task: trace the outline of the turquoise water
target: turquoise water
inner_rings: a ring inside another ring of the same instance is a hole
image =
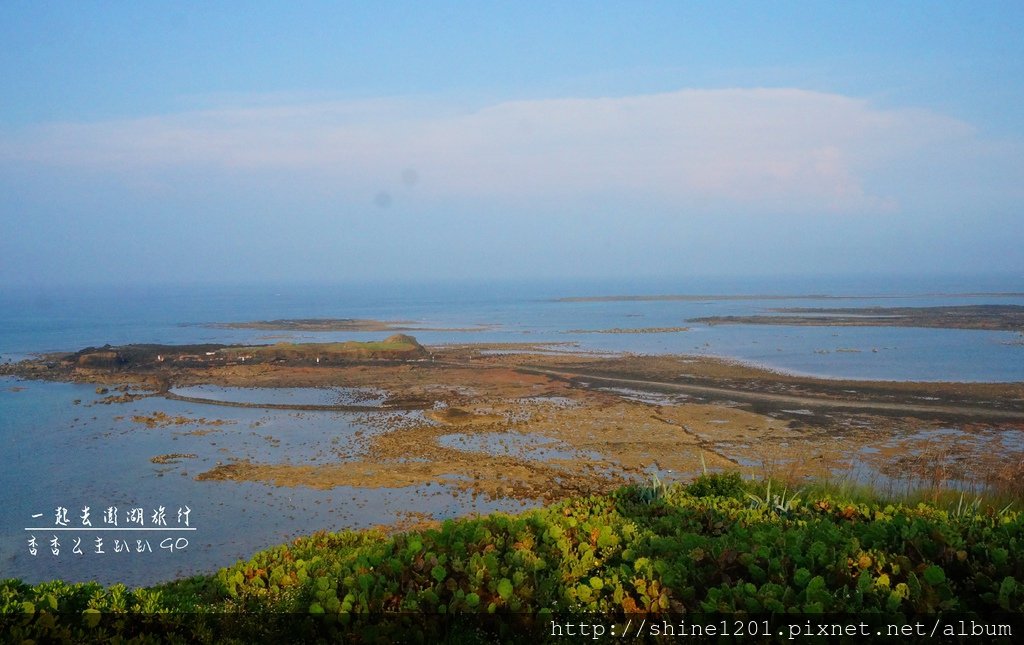
[[[209,323],[288,318],[365,318],[415,321],[429,327],[491,326],[484,332],[414,332],[423,344],[486,342],[552,342],[586,350],[717,355],[813,375],[875,379],[1024,381],[1024,347],[1015,333],[955,330],[741,326],[707,326],[685,322],[698,316],[755,314],[779,306],[912,306],[995,303],[1024,304],[1024,296],[958,297],[928,294],[1024,291],[1024,282],[1011,276],[972,279],[709,280],[345,286],[278,286],[12,290],[0,287],[0,360],[15,360],[33,353],[124,343],[269,343],[281,340],[322,341],[381,339],[387,333],[299,333],[212,328]],[[251,483],[196,481],[194,476],[230,459],[316,463],[354,459],[381,422],[364,413],[296,412],[224,407],[148,398],[125,404],[101,405],[92,386],[4,379],[0,388],[0,577],[17,576],[33,582],[53,578],[146,584],[216,568],[296,535],[392,522],[411,509],[438,518],[519,506],[518,502],[495,502],[452,495],[452,487],[314,490]],[[73,533],[60,534],[61,555],[50,554],[51,531],[24,531],[25,527],[52,527],[57,506],[67,507],[72,527],[87,504],[95,524],[105,507],[166,507],[169,513],[188,505],[193,528],[187,549],[170,553],[151,540],[154,553],[117,553],[91,554],[94,534],[81,533],[83,555],[72,554]],[[809,294],[864,296],[850,299],[562,302],[559,297],[624,294]],[[341,390],[278,391],[274,400],[343,402],[349,394]],[[573,330],[690,326],[690,331],[652,334],[569,333]],[[131,419],[159,412],[187,417],[195,423],[149,428]],[[256,394],[227,388],[199,388],[192,392],[249,401]],[[171,453],[194,455],[168,464],[151,463],[151,457]],[[515,445],[516,450],[553,450],[552,445]],[[28,538],[37,537],[37,555],[29,554]],[[200,419],[225,421],[220,425],[203,424]]]

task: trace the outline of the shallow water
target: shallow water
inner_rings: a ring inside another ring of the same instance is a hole
[[[250,388],[207,385],[171,388],[170,393],[185,397],[256,405],[263,404],[309,405],[314,406],[343,405],[380,406],[386,398],[386,394],[380,390],[372,388],[338,387],[312,387]]]
[[[456,497],[447,487],[365,489],[340,486],[327,491],[245,482],[195,480],[194,476],[232,458],[297,462],[338,461],[337,451],[357,451],[356,430],[368,434],[380,431],[357,420],[360,415],[336,413],[269,413],[265,410],[208,406],[151,398],[120,405],[96,405],[94,388],[88,385],[0,380],[0,445],[5,459],[3,503],[0,507],[0,577],[19,577],[32,582],[60,577],[66,580],[140,585],[213,570],[268,546],[319,530],[339,530],[395,522],[410,510],[439,519],[471,513],[521,509],[519,501],[491,501],[462,494]],[[54,531],[57,506],[68,509],[69,527],[81,527],[82,508],[89,506],[92,528],[104,527],[101,518],[106,507],[117,506],[122,528],[129,508],[144,507],[147,527],[154,511],[163,505],[171,527],[175,527],[179,507],[188,507],[192,532]],[[228,421],[222,425],[195,423],[149,428],[131,418],[157,412],[197,419]],[[187,549],[173,553],[158,547],[167,536],[188,538]],[[196,454],[172,464],[153,464],[149,458],[170,453]],[[113,553],[113,539],[129,539],[133,552]],[[137,538],[150,541],[153,552],[134,553]],[[38,543],[37,556],[29,555],[28,541],[34,535]],[[95,537],[104,538],[104,554],[94,553]],[[58,536],[60,555],[52,555],[49,540]],[[82,538],[80,555],[72,553],[75,538]],[[37,526],[50,530],[24,531]]]
[[[777,327],[753,325],[704,325],[685,321],[700,316],[761,314],[779,306],[929,306],[947,304],[1024,304],[1022,296],[990,296],[983,299],[933,295],[899,299],[888,295],[1022,290],[1018,277],[964,279],[810,279],[789,281],[716,279],[479,284],[92,288],[74,289],[0,289],[0,360],[15,360],[33,353],[124,343],[270,343],[276,332],[208,327],[205,323],[314,317],[413,320],[432,327],[493,326],[474,332],[414,332],[423,344],[508,343],[564,343],[555,350],[579,349],[596,352],[674,353],[722,356],[794,372],[823,376],[877,379],[1024,381],[1024,344],[1011,332],[890,328]],[[497,509],[518,510],[519,501],[492,502],[452,493],[458,482],[419,489],[363,489],[340,487],[325,491],[242,482],[196,481],[194,476],[232,459],[274,462],[319,463],[358,458],[367,437],[382,429],[374,411],[366,414],[233,408],[148,397],[128,404],[99,405],[93,386],[0,379],[0,577],[17,576],[33,582],[54,578],[144,584],[214,569],[296,535],[394,522],[411,509],[438,518]],[[191,509],[190,545],[183,552],[71,554],[72,544],[62,538],[60,556],[49,553],[50,532],[39,531],[37,556],[28,555],[26,526],[52,526],[57,506],[66,507],[73,522],[88,504],[94,523],[108,506],[176,509],[186,505]],[[382,393],[341,388],[246,389],[200,386],[178,390],[184,395],[250,403],[375,405]],[[639,293],[836,294],[873,296],[848,299],[562,302],[559,297]],[[503,444],[490,437],[445,439],[465,449],[522,451],[538,458],[559,458],[564,447],[528,437]],[[380,340],[388,333],[352,332],[286,333],[294,341]],[[131,418],[157,413],[228,422],[222,425],[195,423],[149,428]],[[690,326],[690,331],[652,334],[566,333],[570,330]],[[620,391],[655,404],[683,398]],[[171,453],[195,454],[168,464],[153,464],[150,458]],[[1005,450],[1021,450],[1024,436],[1005,434]],[[537,401],[540,405],[568,405],[567,401]]]
[[[991,473],[985,471],[986,466],[976,465],[971,457],[995,451],[1009,463],[1024,459],[1024,430],[1014,427],[987,429],[977,432],[970,432],[954,427],[921,429],[893,437],[881,443],[861,447],[845,467],[836,470],[833,475],[861,484],[869,485],[883,491],[903,493],[930,488],[934,482],[922,473],[909,471],[902,473],[883,472],[871,457],[905,445],[915,456],[924,456],[929,468],[943,467],[952,472],[963,472],[967,477],[950,476],[943,474],[941,484],[946,488],[968,491],[979,491],[985,488],[985,480]],[[967,453],[955,449],[958,444],[971,447]],[[958,463],[967,457],[966,463]]]
[[[686,322],[696,317],[765,314],[778,307],[928,306],[974,304],[1024,304],[1024,295],[912,295],[1024,291],[1024,281],[1014,275],[970,278],[905,278],[707,279],[639,281],[551,281],[546,283],[242,286],[96,288],[35,290],[0,288],[0,360],[16,359],[32,352],[67,351],[110,343],[217,343],[266,344],[277,340],[273,331],[209,327],[208,323],[293,318],[360,318],[415,321],[426,326],[456,328],[489,324],[488,330],[467,332],[424,331],[413,334],[424,344],[492,342],[566,343],[593,352],[681,353],[729,357],[784,370],[819,376],[899,380],[1024,381],[1024,345],[1014,332],[876,327],[800,327],[755,325],[708,325]],[[560,301],[559,297],[622,294],[792,294],[792,299],[714,299],[690,301]],[[381,340],[387,332],[312,332],[286,335],[297,341]],[[689,326],[687,332],[638,334],[566,333],[574,329],[602,329]],[[808,293],[851,296],[841,299],[798,297]]]
[[[627,400],[654,405],[672,405],[682,403],[692,399],[688,395],[682,394],[670,394],[638,390],[630,388],[616,387],[595,387],[594,389],[615,394]],[[585,378],[580,381],[586,382]]]

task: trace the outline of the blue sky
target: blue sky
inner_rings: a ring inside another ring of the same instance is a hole
[[[1024,38],[1024,4],[1019,2],[747,3],[487,3],[177,3],[9,2],[0,9],[0,284],[383,280],[395,279],[895,273],[1024,273]]]

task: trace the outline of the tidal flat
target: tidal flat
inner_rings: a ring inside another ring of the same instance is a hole
[[[912,327],[923,328],[1013,331],[1024,333],[1024,305],[987,305],[963,305],[934,307],[791,307],[770,309],[768,314],[760,315],[730,316],[713,316],[693,318],[689,321],[710,324],[745,324],[811,326]]]
[[[45,356],[4,367],[4,395],[12,404],[41,387],[55,402],[36,439],[52,445],[34,454],[30,435],[3,437],[28,472],[52,472],[57,480],[46,505],[94,503],[142,504],[159,499],[192,504],[203,529],[191,552],[146,562],[123,562],[106,569],[85,557],[63,563],[22,554],[17,526],[34,508],[8,509],[4,554],[12,572],[28,580],[53,578],[151,583],[221,566],[260,548],[312,531],[381,526],[394,530],[435,523],[450,517],[539,506],[576,495],[605,492],[656,476],[665,481],[686,481],[706,470],[782,478],[796,486],[815,479],[844,479],[896,493],[937,486],[1008,491],[1019,486],[1024,467],[1024,384],[854,381],[795,376],[713,357],[551,351],[548,345],[482,343],[425,347],[405,336],[399,353],[394,342],[342,347],[309,343],[269,348],[142,346],[108,347]],[[59,465],[60,446],[88,459],[85,472]]]

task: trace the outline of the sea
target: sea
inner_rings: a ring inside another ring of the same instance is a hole
[[[689,320],[709,316],[766,314],[779,307],[903,307],[990,304],[1024,305],[1024,275],[988,276],[887,276],[711,278],[353,283],[340,279],[319,284],[33,287],[0,285],[0,362],[16,361],[42,353],[133,343],[254,343],[380,340],[390,332],[285,332],[221,327],[216,323],[305,318],[350,318],[406,321],[435,331],[409,331],[424,345],[483,343],[542,343],[556,351],[717,356],[794,374],[873,380],[1024,382],[1024,336],[1018,332],[880,327],[827,327],[700,324]],[[53,579],[139,586],[217,570],[262,549],[317,531],[355,529],[425,518],[440,519],[524,508],[517,500],[491,500],[460,492],[454,479],[450,486],[310,489],[258,483],[196,480],[198,474],[233,459],[319,463],[342,458],[357,437],[381,430],[362,413],[220,407],[153,397],[105,406],[95,386],[0,378],[0,577],[35,583]],[[135,419],[160,413],[194,419],[195,423],[149,427]],[[617,296],[685,295],[706,297],[670,300],[586,298]],[[686,327],[684,332],[611,334],[609,330]],[[267,393],[267,400],[289,396],[322,402],[323,393]],[[152,457],[176,453],[189,456],[167,463],[154,463]]]

